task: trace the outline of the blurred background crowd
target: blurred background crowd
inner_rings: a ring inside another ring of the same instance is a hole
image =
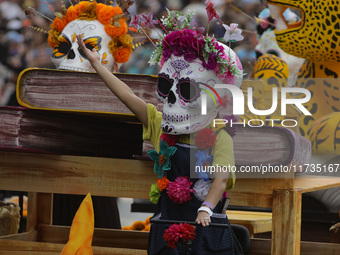
[[[16,106],[17,102],[15,96],[15,86],[18,76],[23,69],[36,67],[45,68],[55,68],[52,64],[50,58],[52,51],[47,42],[47,33],[35,31],[32,27],[38,27],[46,31],[50,29],[50,22],[48,18],[55,19],[54,12],[61,10],[62,0],[0,0],[0,106],[9,105]],[[265,6],[264,1],[256,0],[212,0],[215,4],[217,12],[225,24],[235,23],[239,24],[239,28],[243,29],[244,40],[239,42],[232,43],[231,47],[235,50],[242,62],[246,73],[251,73],[249,63],[255,56],[254,48],[257,43],[256,32],[256,22],[249,18],[257,16]],[[166,14],[166,8],[173,10],[180,10],[184,12],[188,10],[195,10],[196,16],[195,22],[200,26],[206,27],[207,20],[205,0],[134,0],[135,4],[130,7],[129,11],[131,15],[151,12],[159,19]],[[151,44],[146,44],[141,47],[136,48],[131,56],[131,59],[121,67],[120,72],[130,73],[151,74],[158,74],[158,66],[150,66],[147,61],[155,47]],[[215,24],[210,25],[210,32],[215,34],[216,37],[223,37],[224,31],[223,26],[216,26],[217,19],[214,19]],[[25,12],[30,6],[47,17],[44,18],[39,15],[32,15],[26,16]],[[242,10],[244,14],[234,9],[236,8],[231,8],[230,4]],[[70,5],[69,1],[64,0],[66,6]],[[96,2],[105,2],[105,0]],[[107,4],[111,1],[107,0]]]

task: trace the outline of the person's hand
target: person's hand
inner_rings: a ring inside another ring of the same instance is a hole
[[[204,211],[200,211],[199,213],[198,211],[197,217],[195,221],[197,224],[201,224],[203,227],[208,226],[211,221],[210,217],[208,213]]]
[[[80,46],[83,51],[85,55],[92,65],[97,62],[100,62],[100,57],[98,53],[94,47],[92,50],[92,51],[87,48],[84,43],[82,36],[79,33],[77,36],[76,34],[77,40],[77,42],[79,46]]]

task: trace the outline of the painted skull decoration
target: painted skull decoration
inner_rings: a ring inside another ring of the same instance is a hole
[[[172,55],[169,59],[165,61],[158,75],[158,81],[156,94],[159,100],[164,103],[162,121],[162,129],[164,133],[173,134],[190,134],[201,130],[209,125],[216,117],[221,106],[218,99],[217,94],[223,99],[227,94],[227,89],[215,88],[215,84],[225,84],[226,82],[219,79],[214,70],[208,70],[202,65],[202,61],[198,58],[191,61],[185,60],[184,56],[178,56]],[[235,64],[240,72],[232,79],[227,83],[240,87],[242,82],[242,67],[236,54],[226,46],[222,45],[230,58],[230,62]],[[202,95],[206,94],[207,104],[206,116],[201,114],[202,108]]]
[[[132,51],[132,37],[127,34],[128,28],[121,8],[98,3],[95,1],[83,1],[78,4],[72,5],[67,9],[64,6],[63,14],[59,13],[52,24],[48,39],[49,45],[53,48],[52,61],[58,69],[93,72],[95,71],[76,41],[76,35],[81,34],[84,41],[85,46],[91,50],[95,48],[100,56],[101,63],[111,72],[117,69],[118,64],[127,62]]]
[[[76,35],[81,33],[86,47],[91,50],[95,48],[100,56],[101,62],[108,70],[113,71],[115,62],[113,57],[110,53],[110,50],[108,46],[111,39],[106,33],[102,24],[96,20],[89,21],[85,20],[75,20],[66,25],[66,26],[59,37],[60,44],[54,48],[52,55],[52,61],[58,69],[81,71],[90,71],[95,72],[90,63],[81,49],[76,40]]]

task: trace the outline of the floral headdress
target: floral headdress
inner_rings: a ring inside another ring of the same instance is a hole
[[[152,64],[161,63],[161,67],[172,55],[177,56],[183,56],[186,61],[191,61],[198,58],[202,61],[202,65],[208,70],[214,70],[219,79],[225,82],[229,82],[234,80],[236,75],[241,74],[240,69],[240,64],[231,61],[229,54],[225,52],[225,49],[218,41],[226,43],[227,42],[242,40],[241,30],[237,28],[237,24],[233,24],[229,26],[222,24],[226,30],[224,37],[218,40],[214,36],[204,35],[204,28],[197,28],[192,22],[193,11],[189,11],[186,15],[178,11],[168,11],[168,17],[157,20],[153,20],[152,13],[147,16],[143,15],[135,15],[130,25],[140,31],[148,27],[152,29],[155,28],[155,24],[159,24],[163,32],[162,34],[159,34],[159,40],[155,45],[156,48],[151,57],[149,63]],[[222,23],[222,22],[217,14],[211,1],[207,1],[207,11],[209,22],[215,17]]]
[[[58,39],[66,25],[71,22],[77,19],[82,20],[93,20],[97,19],[100,23],[104,25],[104,30],[112,39],[109,45],[110,51],[117,63],[124,63],[128,61],[133,47],[133,39],[128,33],[128,28],[125,15],[119,6],[112,6],[95,2],[97,1],[82,1],[77,4],[71,5],[67,10],[64,4],[62,7],[62,12],[55,13],[56,17],[51,25],[51,29],[48,33],[48,42],[51,48],[54,48],[60,44]]]

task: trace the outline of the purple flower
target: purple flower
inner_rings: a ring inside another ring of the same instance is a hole
[[[186,51],[184,54],[184,59],[187,61],[192,61],[196,59],[197,57],[197,52],[193,51]]]
[[[165,49],[164,48],[162,55],[164,59],[164,61],[168,60],[171,56],[172,55],[172,51],[169,47]]]
[[[172,46],[173,50],[173,55],[176,56],[182,56],[185,51],[183,49],[180,45],[174,45]]]
[[[216,65],[217,65],[216,56],[215,54],[211,53],[210,52],[209,57],[207,62],[204,60],[203,59],[202,66],[204,67],[208,70],[212,70],[215,69]]]
[[[153,14],[151,11],[147,16],[143,14],[141,18],[143,22],[144,22],[146,27],[151,27],[149,28],[155,29],[155,25],[153,25],[159,23],[155,20],[153,20]]]
[[[132,19],[129,26],[131,26],[137,29],[138,30],[140,29],[141,25],[141,17],[138,15],[134,15]]]

